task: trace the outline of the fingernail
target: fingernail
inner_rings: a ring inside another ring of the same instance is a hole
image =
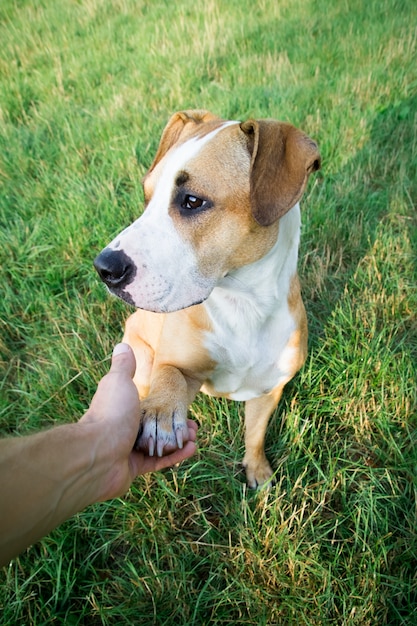
[[[115,357],[121,354],[122,354],[126,353],[130,351],[130,346],[129,348],[128,344],[122,343],[120,343],[116,345],[113,350],[113,357]]]

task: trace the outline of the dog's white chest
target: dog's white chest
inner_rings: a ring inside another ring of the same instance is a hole
[[[217,364],[211,377],[201,389],[211,395],[223,395],[231,399],[245,401],[268,393],[278,385],[288,379],[293,356],[294,348],[288,345],[290,338],[296,327],[285,301],[271,317],[259,324],[253,312],[249,311],[250,302],[238,304],[225,295],[222,299],[221,317],[213,313],[213,307],[209,306],[212,310],[213,331],[206,334],[205,345],[211,357]]]

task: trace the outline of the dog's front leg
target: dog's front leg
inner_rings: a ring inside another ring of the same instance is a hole
[[[249,400],[245,404],[245,456],[243,460],[243,465],[246,470],[247,482],[249,487],[254,488],[270,483],[273,472],[264,452],[264,443],[265,435],[269,419],[277,405],[281,397],[284,385],[283,383],[273,390],[270,394]]]
[[[141,401],[141,423],[137,439],[134,447],[145,451],[152,457],[156,451],[157,456],[162,456],[177,448],[182,448],[184,443],[188,440],[187,411],[201,385],[199,381],[185,377],[180,370],[173,366],[161,366],[153,374],[148,396]]]

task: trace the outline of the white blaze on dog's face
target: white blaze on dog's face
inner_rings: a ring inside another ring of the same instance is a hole
[[[130,264],[129,281],[109,288],[112,292],[139,308],[159,312],[171,312],[202,302],[209,296],[217,281],[230,271],[258,259],[273,245],[277,230],[266,236],[266,229],[257,224],[251,214],[249,196],[249,179],[250,157],[244,136],[237,123],[225,122],[204,135],[194,136],[174,145],[144,179],[146,209],[142,216],[127,228],[110,243],[106,250],[124,254],[124,262]],[[251,233],[251,243],[245,249],[244,240]],[[260,237],[253,236],[259,230]]]

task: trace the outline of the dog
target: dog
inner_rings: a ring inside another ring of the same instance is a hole
[[[138,309],[127,320],[123,340],[132,346],[138,364],[134,380],[142,399],[140,427],[136,447],[160,456],[182,445],[188,439],[187,410],[200,390],[208,394],[245,402],[245,455],[243,459],[248,485],[254,488],[271,482],[273,472],[264,452],[264,440],[268,422],[279,401],[284,387],[305,362],[307,350],[307,323],[297,271],[300,230],[300,200],[310,174],[320,168],[320,156],[315,142],[291,124],[272,120],[225,121],[205,110],[175,112],[164,129],[154,160],[143,181],[145,208],[143,215],[120,233],[94,260],[95,268],[110,291]]]

